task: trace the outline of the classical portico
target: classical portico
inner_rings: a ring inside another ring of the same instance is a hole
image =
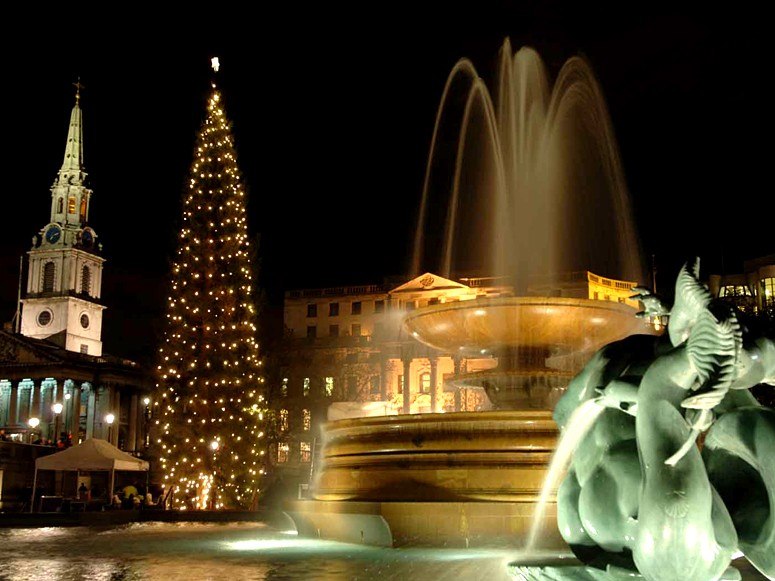
[[[71,436],[74,443],[92,437],[105,439],[127,451],[141,452],[145,450],[149,415],[149,410],[144,401],[150,398],[152,386],[144,371],[134,362],[110,356],[97,357],[66,351],[47,341],[28,338],[0,330],[0,427],[9,435],[21,432],[25,441],[38,438],[55,439],[59,435]],[[30,428],[30,418],[35,418],[40,422],[35,429]],[[106,419],[110,414],[115,418],[111,426]],[[55,404],[61,404],[61,411],[57,414]]]

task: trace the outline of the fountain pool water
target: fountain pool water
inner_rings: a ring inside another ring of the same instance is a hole
[[[143,523],[106,529],[84,527],[0,530],[0,578],[4,581],[36,581],[42,579],[62,581],[154,581],[216,579],[265,580],[277,579],[354,580],[455,579],[496,581],[508,579],[506,564],[515,552],[504,547],[466,550],[437,548],[389,549],[298,537],[294,532],[284,532],[257,523]]]

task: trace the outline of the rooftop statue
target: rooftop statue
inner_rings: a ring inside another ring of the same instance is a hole
[[[699,281],[699,260],[691,260],[681,270],[676,281],[674,306],[669,311],[668,333],[661,337],[634,335],[603,347],[574,379],[553,413],[558,424],[564,432],[574,411],[589,399],[606,408],[578,444],[571,465],[557,493],[559,531],[585,567],[514,568],[518,579],[643,579],[665,581],[707,581],[740,579],[740,573],[729,565],[740,553],[770,579],[775,578],[775,410],[760,405],[748,389],[759,384],[775,385],[775,339],[765,336],[752,336],[741,328],[735,310],[713,301],[708,289]],[[635,287],[647,315],[668,313],[665,305],[645,288]]]

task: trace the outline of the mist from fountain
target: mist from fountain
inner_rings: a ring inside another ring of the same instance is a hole
[[[561,274],[589,270],[608,277],[643,281],[641,254],[614,134],[602,92],[588,63],[578,56],[565,61],[552,87],[542,59],[534,49],[526,47],[514,52],[507,38],[500,51],[494,93],[490,92],[471,61],[463,57],[454,67],[448,77],[437,113],[426,170],[411,267],[414,274],[437,268],[442,276],[474,269],[511,279],[520,296],[532,280],[550,281]],[[438,249],[425,236],[425,231],[440,231],[443,225],[444,236]],[[439,264],[432,258],[440,250]]]

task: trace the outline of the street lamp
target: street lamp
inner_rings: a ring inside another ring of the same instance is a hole
[[[34,417],[30,417],[27,422],[31,429],[29,436],[30,443],[32,443],[32,438],[34,430],[36,429],[40,422],[39,418]]]
[[[59,416],[63,409],[63,405],[60,403],[56,403],[52,405],[52,410],[55,416],[55,420],[54,439],[55,443],[58,443],[59,439]]]
[[[149,437],[151,414],[151,410],[150,406],[151,402],[151,398],[147,396],[142,400],[145,406],[144,415],[144,446],[147,450],[150,444],[150,435]]]
[[[115,418],[114,414],[110,413],[106,415],[105,420],[108,424],[108,440],[111,444],[112,442],[112,425],[115,419]]]

